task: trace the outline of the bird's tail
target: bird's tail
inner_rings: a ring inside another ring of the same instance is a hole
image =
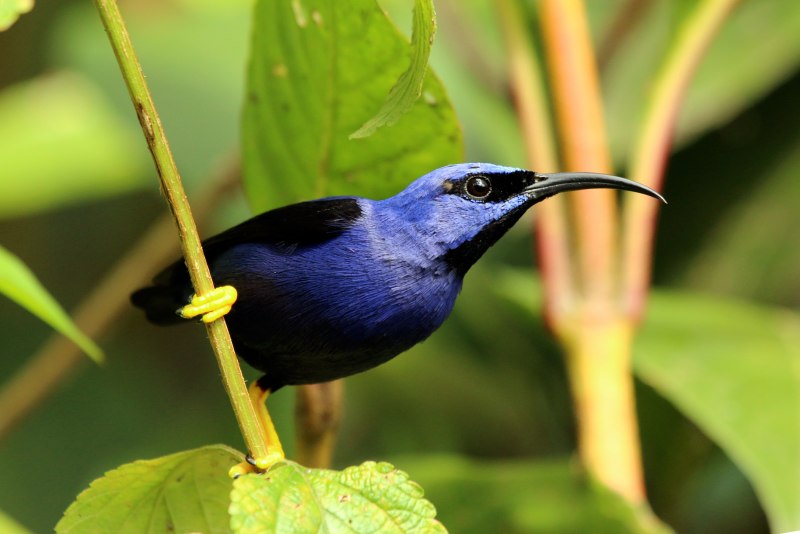
[[[145,311],[146,316],[149,321],[155,324],[163,326],[178,324],[187,321],[178,314],[178,310],[188,302],[188,298],[185,292],[173,286],[162,286],[156,285],[142,288],[138,290],[131,295],[131,301],[133,305]]]

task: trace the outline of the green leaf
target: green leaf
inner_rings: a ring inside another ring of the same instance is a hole
[[[15,23],[19,16],[32,10],[34,4],[33,0],[0,0],[0,31],[3,31],[9,28]]]
[[[104,359],[102,352],[93,341],[86,336],[76,327],[67,314],[22,261],[0,245],[0,292],[19,304],[69,338],[98,363]]]
[[[251,474],[240,477],[235,481],[231,499],[231,525],[235,533],[245,534],[265,532],[295,534],[323,532],[440,533],[447,532],[435,518],[436,511],[433,505],[423,498],[423,488],[408,479],[407,474],[384,462],[369,462],[340,471],[310,469],[291,462],[277,464],[264,475]]]
[[[436,27],[435,13],[432,0],[416,0],[414,8],[411,63],[408,69],[404,72],[390,91],[386,101],[376,115],[363,124],[358,130],[350,135],[350,139],[362,138],[370,136],[380,127],[394,125],[402,115],[408,112],[421,94]]]
[[[227,509],[232,481],[227,474],[230,467],[244,459],[241,454],[225,446],[214,445],[150,460],[142,460],[121,466],[93,482],[67,510],[55,529],[58,534],[109,532],[138,534],[142,533],[185,532],[220,533],[230,532]]]
[[[800,389],[800,315],[787,310],[769,308],[733,300],[687,293],[657,291],[651,295],[646,320],[637,338],[634,355],[634,372],[675,405],[717,443],[750,479],[775,531],[787,531],[800,529],[800,477]],[[540,287],[530,273],[510,270],[498,276],[497,285],[499,292],[528,311],[540,322]]]
[[[29,534],[31,531],[27,529],[7,514],[0,509],[0,532],[3,532],[5,534]]]
[[[0,94],[0,217],[13,217],[70,203],[123,193],[143,185],[146,151],[131,150],[142,143],[140,137],[114,114],[101,92],[89,82],[75,73],[59,72],[11,87]]]
[[[415,178],[433,169],[462,159],[461,134],[453,109],[441,84],[429,69],[425,78],[422,95],[401,120],[391,128],[383,128],[370,137],[351,141],[348,136],[381,107],[386,95],[407,66],[397,59],[407,56],[408,43],[373,0],[334,2],[319,0],[295,0],[291,2],[261,0],[256,4],[243,124],[244,180],[251,204],[258,210],[323,195],[357,194],[377,198],[393,195]]]
[[[437,503],[440,518],[455,533],[576,533],[580,532],[641,534],[670,532],[668,528],[659,523],[647,509],[634,509],[620,496],[586,479],[576,462],[569,458],[529,460],[479,461],[454,456],[433,456],[422,458],[403,458],[404,465],[408,465],[425,488],[428,496]]]
[[[658,293],[652,297],[646,322],[636,344],[635,369],[638,375],[678,407],[722,447],[750,479],[767,513],[773,530],[780,532],[800,529],[800,411],[800,316],[787,310],[773,309],[731,300],[687,294]]]

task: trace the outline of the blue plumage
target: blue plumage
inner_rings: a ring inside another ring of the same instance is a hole
[[[261,384],[272,391],[284,385],[322,382],[357,373],[380,364],[430,336],[450,314],[468,268],[535,203],[561,191],[598,187],[628,189],[658,197],[653,191],[623,178],[581,173],[545,174],[488,164],[467,163],[442,167],[420,178],[393,197],[380,201],[351,197],[337,197],[301,203],[264,213],[204,242],[215,285],[233,285],[240,295],[226,319],[238,354],[265,375]],[[163,325],[182,321],[174,312],[189,300],[192,290],[183,263],[178,261],[156,277],[154,285],[134,293],[132,302],[145,310],[150,320]]]

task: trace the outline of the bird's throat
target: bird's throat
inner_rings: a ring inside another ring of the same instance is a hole
[[[443,257],[448,266],[463,277],[476,261],[510,229],[521,217],[525,212],[528,206],[522,206],[507,213],[483,228],[471,239],[449,250]]]

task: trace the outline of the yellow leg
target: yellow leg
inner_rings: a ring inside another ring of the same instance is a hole
[[[281,443],[266,406],[266,401],[271,391],[262,389],[258,384],[258,381],[254,381],[249,388],[250,397],[260,423],[261,428],[264,433],[263,438],[267,446],[268,453],[266,458],[255,458],[254,462],[257,468],[264,470],[281,460],[285,459],[285,455]]]
[[[266,458],[248,458],[247,462],[240,463],[230,469],[229,474],[232,478],[251,472],[257,471],[261,472],[265,471],[275,464],[285,459],[285,454],[265,403],[271,391],[263,389],[258,385],[258,381],[254,381],[249,388],[250,399],[256,412],[262,434],[262,440],[266,444],[267,452]]]
[[[203,295],[194,295],[190,303],[179,310],[179,314],[185,318],[193,318],[202,315],[202,322],[209,323],[215,321],[229,312],[232,305],[237,299],[237,290],[232,286],[220,286],[210,292]]]

